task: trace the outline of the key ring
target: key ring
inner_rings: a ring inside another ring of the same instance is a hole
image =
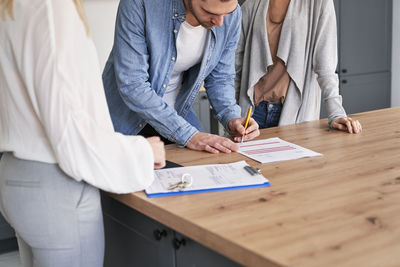
[[[170,185],[168,188],[168,190],[179,190],[177,191],[183,190],[183,189],[191,186],[193,181],[193,178],[191,174],[187,173],[186,173],[182,175],[181,180],[181,181],[175,184]]]
[[[193,178],[191,174],[187,173],[186,173],[182,175],[181,182],[182,185],[185,185],[185,187],[189,187],[191,186],[193,182]],[[187,180],[189,181],[185,181],[185,178],[189,179]]]

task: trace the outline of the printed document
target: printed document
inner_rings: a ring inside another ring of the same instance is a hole
[[[322,156],[322,154],[313,151],[283,140],[279,138],[270,138],[268,139],[252,141],[243,143],[239,143],[240,149],[239,153],[255,160],[261,163],[267,163],[297,159],[307,157],[311,157]]]
[[[269,181],[261,174],[252,174],[246,170],[245,166],[250,166],[244,161],[234,162],[236,163],[222,164],[204,165],[185,167],[169,168],[167,169],[155,170],[155,178],[153,184],[145,190],[146,194],[151,197],[158,196],[162,196],[159,194],[170,195],[183,194],[186,192],[196,192],[215,191],[228,189],[252,187],[269,186]],[[192,177],[190,186],[173,190],[167,189],[170,187],[180,182],[183,176],[187,177],[186,173]]]

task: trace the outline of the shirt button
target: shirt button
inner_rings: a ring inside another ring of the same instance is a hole
[[[175,61],[175,57],[170,58],[173,60],[171,61]]]
[[[174,16],[177,17],[179,15],[175,13]]]
[[[143,127],[143,124],[139,124],[139,127]]]
[[[268,108],[269,107],[271,109],[275,106],[273,104],[269,104]]]
[[[175,29],[172,31],[175,33],[179,32]]]
[[[168,86],[165,84],[163,84],[162,87],[165,88]]]

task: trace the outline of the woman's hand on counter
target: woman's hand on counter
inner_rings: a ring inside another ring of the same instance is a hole
[[[147,140],[150,144],[152,148],[154,159],[154,167],[155,169],[159,169],[165,167],[166,164],[165,153],[164,143],[160,140],[160,137],[156,136],[152,137],[146,138]]]
[[[362,131],[362,127],[361,123],[357,120],[355,120],[350,117],[344,117],[346,118],[341,118],[332,123],[332,128],[334,128],[342,131],[346,131],[350,133],[359,133]]]

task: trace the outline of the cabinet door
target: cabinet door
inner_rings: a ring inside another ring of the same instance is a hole
[[[7,222],[4,218],[0,212],[0,240],[7,239],[15,237],[15,233],[13,229]]]
[[[210,110],[211,112],[210,105],[207,95],[205,91],[200,91],[193,105],[193,109],[201,123],[203,127],[205,132],[210,133],[211,129],[210,128],[211,124],[210,119],[211,121]]]
[[[15,233],[12,227],[8,224],[0,212],[0,253],[16,250],[18,250],[18,247],[17,242],[15,237]]]
[[[343,98],[343,106],[348,114],[361,112],[390,107],[390,72],[385,73],[352,76],[343,76],[339,79],[341,83],[340,92]]]
[[[340,38],[340,57],[340,74],[352,75],[390,71],[391,58],[391,32],[392,14],[391,10],[392,4],[391,0],[342,0],[340,3],[340,28],[339,32]]]
[[[175,233],[174,243],[176,250],[176,266],[179,267],[193,266],[194,267],[198,266],[217,267],[237,267],[241,265],[206,247],[178,233]]]
[[[17,250],[18,248],[15,236],[15,233],[13,229],[7,222],[4,218],[0,212],[0,253],[8,251]],[[0,155],[0,159],[1,161],[2,154],[1,152]]]
[[[148,217],[103,194],[102,199],[104,222],[106,244],[104,266],[107,267],[126,267],[124,266],[146,267],[175,266],[175,260],[174,249],[171,242],[173,235],[173,231]]]
[[[205,91],[201,91],[199,94],[199,118],[205,131],[205,132],[210,133],[210,104],[207,95]]]

